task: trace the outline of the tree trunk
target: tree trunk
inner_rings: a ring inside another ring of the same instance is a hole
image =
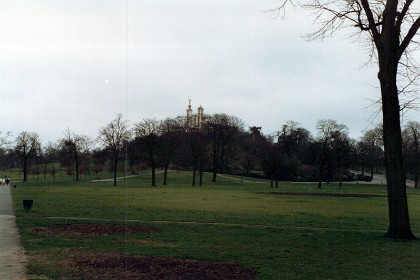
[[[203,162],[203,158],[204,157],[200,156],[199,163],[199,186],[202,186],[203,182],[203,168],[204,170]]]
[[[196,169],[194,166],[193,175],[192,182],[192,186],[195,186],[196,180]]]
[[[114,179],[114,186],[117,186],[117,171],[118,163],[118,159],[114,159],[113,167]]]
[[[344,161],[343,157],[344,157],[342,153],[341,152],[340,164],[339,181],[339,189],[343,188],[342,187],[343,182],[344,170]]]
[[[270,184],[270,188],[273,188],[274,179],[274,175],[272,173],[271,175]]]
[[[169,161],[166,161],[165,164],[164,170],[164,174],[163,185],[167,185],[167,178],[169,163]]]
[[[249,152],[247,152],[246,161],[246,176],[248,177],[250,173],[250,168],[251,162]]]
[[[379,54],[379,64],[380,70],[378,77],[380,81],[382,100],[383,122],[383,135],[385,155],[385,165],[387,184],[389,215],[389,227],[385,237],[397,239],[413,239],[414,237],[411,230],[409,218],[405,179],[403,164],[401,128],[400,123],[400,110],[397,85],[397,75],[398,61],[396,48],[398,48],[398,38],[387,38],[384,28],[383,35],[383,41],[390,40],[390,42],[384,44],[384,49],[378,50]],[[388,37],[393,36],[393,34],[388,34]],[[393,41],[397,42],[393,45]]]
[[[321,189],[322,185],[322,163],[320,163],[318,173],[318,189]]]
[[[415,183],[414,186],[416,189],[419,188],[419,183],[418,166],[418,151],[419,141],[417,136],[417,132],[415,132],[414,135],[414,143],[415,147],[414,152],[414,179]]]
[[[156,175],[154,163],[153,164],[151,170],[152,168],[152,181],[151,186],[156,186]]]
[[[75,160],[76,176],[76,181],[79,181],[79,160],[77,151],[75,151],[74,154]]]
[[[204,170],[200,169],[199,174],[199,186],[202,186],[203,184],[203,171]]]
[[[371,178],[373,181],[374,168],[372,164],[371,169]]]
[[[217,178],[218,165],[219,161],[219,145],[217,141],[215,140],[216,142],[214,143],[213,150],[213,169],[212,182],[216,182]]]
[[[326,167],[327,174],[326,175],[326,183],[329,184],[330,184],[330,183],[332,179],[332,171],[331,160],[328,156]]]
[[[217,180],[217,172],[218,166],[217,168],[217,163],[215,163],[215,166],[213,168],[212,178],[212,182],[216,182]]]
[[[27,182],[27,174],[28,170],[27,165],[28,160],[26,156],[24,157],[23,166],[23,182]]]
[[[153,153],[150,148],[149,153],[150,157],[150,161],[152,176],[152,181],[151,186],[156,186],[156,180],[155,167],[155,163]]]

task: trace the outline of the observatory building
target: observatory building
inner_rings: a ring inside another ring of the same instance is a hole
[[[204,114],[204,110],[202,106],[200,105],[197,110],[197,114],[193,114],[193,110],[191,108],[191,98],[189,101],[188,109],[186,110],[187,114],[186,123],[186,127],[192,129],[201,129],[202,125],[210,118],[210,115],[208,115]]]

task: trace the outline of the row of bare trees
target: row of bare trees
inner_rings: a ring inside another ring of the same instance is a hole
[[[271,179],[271,186],[279,187],[279,181],[317,181],[320,189],[323,182],[340,181],[354,179],[348,169],[358,169],[363,173],[370,173],[368,177],[373,178],[374,174],[384,169],[384,158],[382,126],[366,131],[358,141],[349,137],[347,126],[330,119],[317,121],[317,135],[313,136],[309,131],[293,121],[288,121],[273,135],[263,135],[260,127],[251,127],[247,130],[241,120],[235,117],[223,114],[215,114],[199,129],[185,127],[185,117],[168,118],[164,120],[146,119],[132,125],[120,115],[99,130],[97,140],[76,133],[67,128],[63,133],[63,137],[54,143],[49,142],[43,149],[38,135],[33,132],[21,132],[15,139],[13,148],[10,135],[1,136],[3,168],[21,166],[25,182],[31,165],[53,175],[57,172],[57,163],[67,168],[67,172],[78,181],[82,172],[97,177],[107,163],[112,171],[115,186],[117,183],[117,174],[120,172],[136,174],[142,169],[150,168],[151,172],[151,185],[156,186],[156,169],[163,170],[163,185],[168,184],[168,172],[172,169],[192,170],[192,185],[203,185],[203,171],[212,172],[212,182],[217,181],[217,174],[221,172],[251,176],[257,176]],[[419,122],[408,122],[403,131],[405,174],[415,180],[415,187],[419,188],[419,148],[420,126]]]

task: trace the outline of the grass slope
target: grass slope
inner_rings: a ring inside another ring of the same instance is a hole
[[[236,263],[259,270],[258,279],[417,279],[420,271],[417,261],[420,256],[420,241],[398,242],[381,238],[387,227],[387,197],[361,198],[344,197],[282,196],[257,193],[274,191],[305,192],[319,192],[315,184],[301,184],[281,183],[280,189],[271,189],[268,182],[257,180],[253,183],[220,176],[217,183],[190,187],[191,173],[178,172],[170,174],[169,186],[150,187],[150,178],[146,176],[130,178],[126,181],[121,181],[119,187],[113,187],[111,182],[81,183],[35,183],[21,184],[12,192],[23,245],[30,258],[29,271],[30,275],[44,275],[57,280],[69,273],[67,268],[57,265],[58,261],[64,259],[73,251],[82,249],[104,252],[124,252],[137,255],[166,256],[181,258]],[[92,236],[85,238],[75,238],[42,234],[32,229],[49,225],[72,224],[122,224],[152,226],[159,231],[155,234]],[[322,193],[349,193],[386,195],[385,186],[345,185],[341,191],[336,184],[324,185]],[[420,237],[420,192],[410,189],[409,194],[410,213],[414,231]],[[22,199],[34,199],[33,209],[27,212],[22,210]],[[210,178],[206,177],[204,182],[210,182]]]

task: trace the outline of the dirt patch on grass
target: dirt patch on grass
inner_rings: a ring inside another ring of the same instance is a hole
[[[153,234],[158,233],[157,229],[150,227],[141,226],[125,225],[94,224],[63,224],[59,225],[55,225],[44,227],[31,228],[32,231],[47,235],[54,235],[64,237],[89,237],[98,236],[121,235],[146,234]]]
[[[94,280],[105,279],[140,279],[155,280],[160,279],[175,280],[251,280],[256,279],[258,273],[256,269],[249,269],[236,264],[204,261],[166,257],[149,256],[129,255],[121,252],[107,253],[77,249],[74,252],[73,249],[62,257],[45,260],[48,263],[53,262],[55,266],[61,267],[66,277],[58,279],[90,279]],[[82,238],[98,236],[144,234],[154,234],[159,232],[153,227],[98,224],[60,224],[43,227],[31,228],[32,231],[47,235],[52,235],[64,238]],[[141,245],[168,246],[176,246],[176,244],[169,241],[159,241],[144,239],[128,240],[129,244]],[[38,255],[37,260],[41,261]],[[30,276],[37,277],[35,274]]]
[[[165,257],[127,255],[122,253],[103,253],[88,251],[81,251],[70,256],[66,261],[64,265],[77,271],[71,277],[83,279],[144,279],[153,280],[157,279],[178,280],[191,280],[195,279],[206,280],[214,279],[223,280],[251,280],[256,278],[257,274],[257,270],[253,269],[248,269],[238,265],[226,263],[217,263],[195,260],[188,260]]]
[[[274,195],[279,195],[300,196],[312,196],[333,197],[342,197],[363,198],[368,198],[383,197],[387,197],[384,195],[366,194],[362,194],[342,193],[322,193],[302,192],[257,192],[257,194]]]
[[[126,242],[130,245],[150,246],[165,247],[175,247],[177,242],[173,241],[153,240],[149,239],[143,239],[137,240],[129,240]]]

